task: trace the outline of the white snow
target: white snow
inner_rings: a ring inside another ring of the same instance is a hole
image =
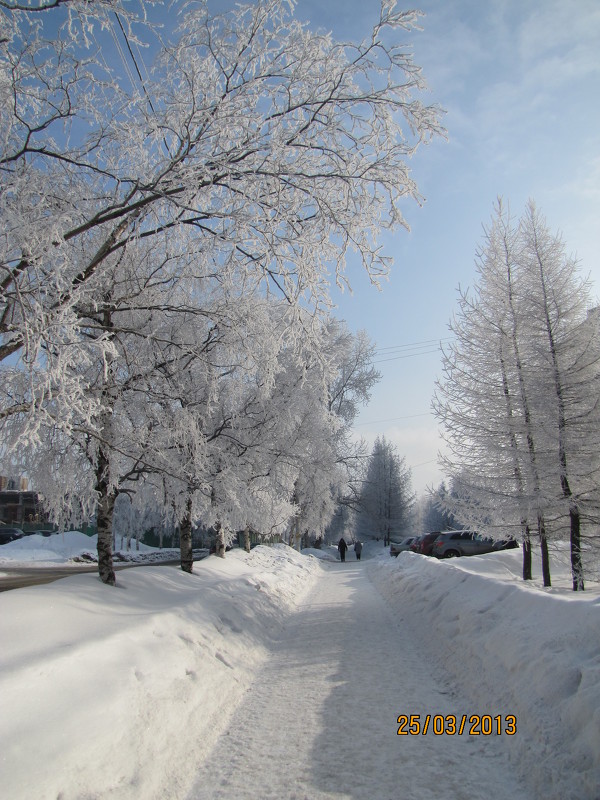
[[[37,567],[61,564],[77,564],[74,560],[88,555],[94,558],[97,550],[97,535],[89,536],[79,531],[70,531],[44,536],[37,534],[27,536],[0,546],[0,570],[3,565]],[[179,549],[161,549],[148,546],[140,542],[138,549],[134,539],[128,551],[126,547],[116,549],[115,560],[137,561],[142,559],[151,561],[152,557],[179,558]]]
[[[331,548],[324,549],[310,548],[306,548],[302,550],[302,555],[311,555],[317,558],[317,559],[326,561],[333,562],[338,560],[335,555]]]
[[[586,593],[572,593],[565,588],[543,589],[539,580],[532,586],[521,581],[521,551],[511,550],[482,556],[441,561],[401,552],[395,564],[379,560],[369,565],[375,580],[403,628],[410,630],[414,643],[418,642],[428,661],[451,674],[453,686],[472,700],[474,714],[515,714],[518,725],[518,735],[503,739],[510,751],[511,761],[534,789],[534,796],[555,800],[598,800],[600,792],[600,598],[597,583]],[[568,585],[568,571],[558,562],[554,582],[561,587]],[[534,574],[541,574],[536,558]]]
[[[405,552],[395,560],[382,551],[369,560],[373,546],[364,547],[362,562],[330,563],[283,546],[258,547],[249,554],[239,550],[198,562],[190,576],[173,567],[140,567],[118,573],[118,588],[107,588],[92,574],[69,577],[55,583],[0,593],[0,786],[8,800],[40,800],[257,798],[389,800],[393,798],[543,798],[551,800],[597,800],[600,794],[600,598],[597,586],[583,595],[521,583],[519,550],[440,562]],[[438,715],[516,715],[517,735],[396,735],[399,714]],[[27,562],[26,551],[16,543],[0,548],[4,561]]]
[[[108,589],[92,574],[69,577],[52,584],[6,592],[0,595],[0,695],[3,701],[0,722],[0,765],[2,796],[11,799],[118,797],[137,798],[181,797],[190,778],[189,769],[210,746],[217,731],[234,710],[249,682],[255,679],[292,604],[310,587],[319,564],[283,546],[228,553],[226,560],[213,557],[198,563],[191,577],[175,567],[141,567],[118,572],[118,588]]]

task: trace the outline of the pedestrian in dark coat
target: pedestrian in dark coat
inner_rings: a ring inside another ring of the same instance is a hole
[[[338,544],[338,550],[340,554],[341,561],[345,563],[345,559],[346,551],[348,546],[343,537],[341,537]]]
[[[354,549],[356,556],[357,560],[360,560],[361,556],[362,548],[362,544],[360,541],[356,541],[354,545]]]

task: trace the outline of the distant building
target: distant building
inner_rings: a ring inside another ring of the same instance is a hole
[[[21,491],[28,491],[28,479],[23,477],[17,478],[12,477],[0,476],[0,491],[10,490]]]
[[[33,525],[46,521],[36,492],[27,491],[28,483],[26,478],[17,479],[0,476],[0,522],[9,525],[20,527],[27,525]]]

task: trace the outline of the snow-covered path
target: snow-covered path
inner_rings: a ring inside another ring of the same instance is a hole
[[[512,776],[504,745],[505,736],[434,735],[431,727],[426,736],[397,736],[397,717],[401,714],[461,715],[509,713],[502,709],[471,708],[466,698],[459,698],[445,676],[435,673],[423,662],[408,635],[391,617],[382,598],[367,577],[364,562],[328,565],[305,602],[290,619],[271,656],[208,758],[198,766],[197,780],[188,800],[237,799],[308,800],[354,798],[362,800],[431,799],[502,800],[531,798]]]

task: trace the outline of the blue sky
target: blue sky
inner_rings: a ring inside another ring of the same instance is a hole
[[[561,231],[569,251],[577,254],[583,272],[592,276],[594,297],[600,297],[600,5],[596,0],[424,0],[414,6],[425,12],[421,32],[405,35],[430,87],[430,101],[444,106],[448,139],[423,148],[414,160],[413,173],[427,202],[422,208],[407,202],[405,214],[412,230],[383,238],[387,253],[395,258],[392,276],[377,293],[354,265],[348,267],[354,295],[335,295],[339,313],[353,329],[365,328],[381,350],[376,358],[383,377],[358,420],[356,431],[371,441],[380,433],[392,440],[412,470],[414,488],[420,493],[443,478],[437,467],[437,453],[442,445],[429,407],[436,377],[441,376],[440,355],[436,343],[449,336],[448,323],[455,307],[458,287],[473,283],[475,251],[482,240],[482,225],[489,222],[495,198],[500,194],[518,216],[529,197],[533,198],[553,231]],[[327,0],[324,9],[320,0],[297,0],[296,15],[345,39],[366,36],[379,8],[378,0]]]

